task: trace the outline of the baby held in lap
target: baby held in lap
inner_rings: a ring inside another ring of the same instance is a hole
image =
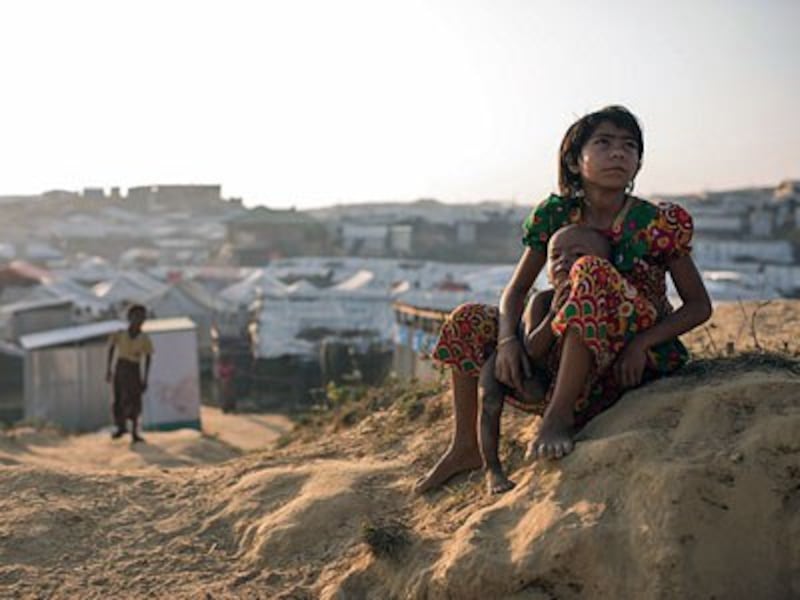
[[[510,490],[515,484],[505,476],[498,455],[501,416],[505,397],[509,396],[528,406],[546,406],[546,385],[541,376],[546,373],[548,355],[557,340],[551,328],[553,318],[569,297],[570,289],[569,274],[573,264],[582,256],[595,256],[608,259],[611,251],[609,241],[597,230],[581,225],[569,225],[556,231],[550,239],[547,249],[548,266],[547,273],[551,288],[535,294],[528,303],[522,321],[524,379],[520,390],[501,384],[495,376],[496,353],[491,355],[482,368],[479,383],[479,397],[481,405],[479,440],[489,493],[500,493]],[[552,439],[539,437],[538,447],[529,448],[527,455],[534,458],[545,457],[561,458],[573,449],[572,435],[555,435]],[[499,340],[498,346],[516,340],[515,335]]]

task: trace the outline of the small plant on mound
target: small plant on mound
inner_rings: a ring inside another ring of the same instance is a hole
[[[408,527],[399,521],[393,520],[382,523],[366,522],[362,523],[361,536],[362,540],[369,548],[372,554],[377,558],[399,559],[410,544],[411,540]]]
[[[776,370],[787,371],[800,376],[800,360],[787,354],[767,351],[751,351],[738,353],[731,356],[722,356],[694,359],[675,373],[680,376],[699,377],[710,375],[734,373],[749,369]]]
[[[300,419],[301,424],[307,424],[311,421],[333,423],[338,427],[351,427],[373,413],[384,410],[393,409],[406,420],[413,421],[425,413],[427,403],[430,399],[443,391],[443,386],[437,382],[428,382],[391,380],[382,386],[372,387],[361,384],[345,385],[329,384],[326,389],[327,397],[326,406],[316,408],[312,417],[306,415]]]
[[[774,300],[744,302],[740,300],[737,304],[730,303],[716,311],[710,322],[682,337],[694,356],[704,358],[735,356],[743,352],[775,353],[800,359],[800,347],[797,342],[797,327],[787,322],[788,328],[782,326],[786,319],[795,320],[793,316],[786,316],[796,314],[797,305],[790,305],[784,300]]]

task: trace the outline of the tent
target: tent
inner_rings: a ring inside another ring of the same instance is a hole
[[[189,317],[196,325],[198,340],[202,357],[211,360],[211,330],[213,325],[219,321],[226,322],[234,319],[236,315],[231,304],[209,293],[201,284],[186,280],[181,280],[173,284],[169,284],[154,295],[143,302],[155,317],[162,318]]]

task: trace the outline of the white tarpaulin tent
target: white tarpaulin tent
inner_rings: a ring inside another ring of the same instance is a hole
[[[68,430],[81,431],[95,430],[111,423],[111,388],[105,380],[108,335],[127,326],[123,321],[112,320],[22,336],[20,343],[25,352],[24,369],[24,418],[39,419],[58,424]],[[196,326],[189,318],[149,320],[143,329],[152,337],[154,352],[148,388],[143,399],[142,425],[144,429],[175,429],[185,427],[200,428],[200,402]]]
[[[230,320],[229,303],[207,292],[200,284],[190,281],[179,281],[164,288],[151,298],[147,299],[144,304],[155,317],[164,318],[188,317],[196,324],[198,342],[203,356],[210,358],[212,349],[211,329],[214,322]]]
[[[299,336],[304,330],[325,329],[333,333],[358,332],[387,341],[391,339],[393,320],[390,290],[376,289],[363,285],[359,287],[345,287],[317,288],[305,280],[299,280],[287,288],[287,295],[275,298],[267,297],[262,300],[255,330],[251,332],[253,337],[255,354],[258,358],[273,358],[289,355],[302,355],[317,356],[317,344]],[[363,277],[365,283],[371,278]]]

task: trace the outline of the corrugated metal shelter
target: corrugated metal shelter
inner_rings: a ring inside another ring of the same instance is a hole
[[[56,329],[24,336],[19,341],[25,353],[24,366],[24,418],[29,419],[38,419],[58,424],[66,429],[76,431],[88,431],[97,429],[110,423],[110,388],[105,380],[107,339],[110,334],[125,327],[125,322],[113,320],[66,328]]]
[[[74,309],[73,302],[67,299],[45,299],[22,301],[0,307],[0,321],[5,322],[5,333],[6,339],[14,341],[25,335],[73,324],[73,313]]]

